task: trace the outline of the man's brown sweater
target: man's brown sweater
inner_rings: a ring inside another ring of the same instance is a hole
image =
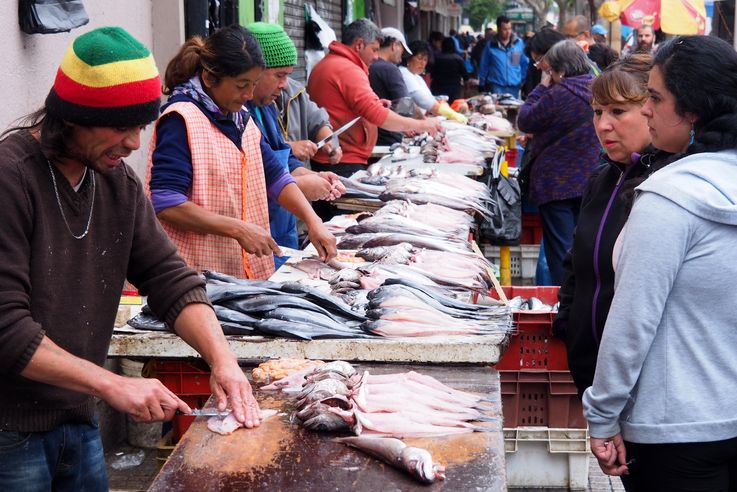
[[[107,174],[95,173],[96,189],[93,198],[90,172],[76,193],[62,174],[54,167],[59,196],[72,232],[78,236],[85,230],[92,200],[94,208],[88,235],[79,241],[72,236],[60,212],[47,161],[37,141],[26,131],[18,131],[0,142],[0,310],[0,430],[44,431],[66,422],[89,422],[94,414],[93,399],[87,395],[26,379],[20,376],[45,335],[70,353],[99,365],[105,362],[124,279],[128,278],[148,300],[149,306],[172,326],[182,307],[193,302],[208,302],[202,280],[182,261],[160,225],[138,179],[126,164]]]

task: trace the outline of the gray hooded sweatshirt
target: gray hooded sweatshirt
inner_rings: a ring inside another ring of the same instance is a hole
[[[621,432],[625,440],[640,443],[673,443],[717,441],[737,437],[737,224],[737,152],[700,153],[684,158],[657,172],[638,188],[640,192],[624,230],[615,283],[615,293],[601,343],[593,386],[583,394],[584,410],[592,437],[607,438]]]

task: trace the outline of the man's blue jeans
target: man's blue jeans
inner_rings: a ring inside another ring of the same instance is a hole
[[[104,455],[98,427],[96,424],[65,424],[47,432],[16,432],[0,431],[0,490],[17,492],[66,491],[108,491],[108,485]]]

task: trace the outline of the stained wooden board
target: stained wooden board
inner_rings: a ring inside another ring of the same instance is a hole
[[[435,460],[446,467],[447,480],[428,486],[420,484],[405,473],[395,469],[359,451],[333,441],[334,435],[309,431],[289,421],[289,414],[273,417],[257,429],[237,431],[229,436],[221,436],[208,431],[204,417],[195,421],[174,450],[149,490],[155,492],[237,490],[260,491],[365,491],[369,492],[408,491],[465,491],[469,490],[506,491],[504,449],[501,424],[489,424],[491,431],[438,438],[405,439],[405,444],[427,448]],[[430,375],[455,388],[486,395],[494,409],[485,413],[501,420],[501,410],[498,373],[490,367],[375,365],[355,365],[360,370],[367,369],[376,375],[414,370]],[[277,408],[289,412],[288,400],[278,394],[256,391],[262,408]]]

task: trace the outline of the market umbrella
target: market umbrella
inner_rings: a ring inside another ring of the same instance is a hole
[[[611,0],[603,3],[599,10],[600,15],[611,22],[620,19],[623,24],[637,29],[644,23],[653,25],[656,30],[660,28],[665,33],[681,35],[704,34],[706,25],[706,12],[704,0]]]

